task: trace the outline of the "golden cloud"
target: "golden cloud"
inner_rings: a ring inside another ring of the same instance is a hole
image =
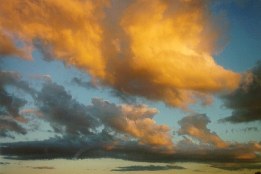
[[[128,95],[141,96],[151,100],[162,101],[171,106],[178,107],[185,109],[190,104],[200,100],[204,103],[209,103],[211,95],[221,92],[233,90],[238,86],[240,75],[234,72],[225,69],[216,63],[212,56],[215,51],[217,40],[219,36],[219,30],[214,27],[210,12],[205,1],[162,1],[158,0],[152,1],[147,0],[127,1],[106,1],[58,0],[54,1],[50,0],[40,1],[28,0],[24,1],[10,0],[0,4],[0,31],[2,39],[15,36],[29,45],[33,45],[36,40],[40,40],[42,49],[47,49],[52,52],[54,58],[63,61],[86,71],[103,85],[112,87],[119,91]],[[16,53],[17,46],[8,44]]]

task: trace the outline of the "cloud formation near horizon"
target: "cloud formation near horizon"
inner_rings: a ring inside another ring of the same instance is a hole
[[[173,149],[173,145],[170,133],[170,128],[165,125],[158,125],[153,118],[158,111],[154,108],[150,108],[146,105],[122,104],[116,104],[96,98],[92,99],[92,103],[86,106],[81,104],[76,100],[66,91],[64,87],[53,82],[47,81],[42,88],[37,94],[36,100],[35,100],[37,108],[20,112],[25,115],[31,114],[39,117],[39,119],[43,119],[49,123],[55,132],[65,137],[81,137],[83,138],[97,134],[99,127],[103,127],[103,129],[115,134],[114,136],[121,136],[125,139],[131,139],[136,140],[140,143],[149,145],[153,148],[159,148],[165,151],[170,151]]]
[[[84,70],[89,73],[97,84],[109,86],[124,94],[143,97],[151,100],[162,101],[171,106],[186,109],[188,105],[199,100],[206,104],[210,103],[212,94],[233,90],[238,86],[240,75],[234,72],[225,69],[216,63],[213,58],[219,33],[218,27],[211,16],[205,1],[187,1],[183,0],[175,1],[120,1],[116,0],[108,1],[71,1],[57,0],[35,1],[31,0],[25,1],[11,0],[0,6],[0,30],[2,43],[7,44],[8,52],[3,54],[15,54],[19,56],[18,52],[23,51],[16,45],[14,41],[22,41],[26,47],[39,48],[50,59],[54,58]],[[31,54],[28,50],[26,54]]]
[[[19,111],[21,118],[29,114],[37,118],[42,119],[49,123],[55,133],[61,136],[47,140],[10,143],[1,144],[1,154],[10,157],[16,156],[20,159],[64,158],[92,158],[109,157],[141,161],[226,161],[260,161],[259,154],[261,150],[261,143],[226,143],[217,135],[209,130],[207,127],[209,120],[206,115],[202,114],[194,115],[185,117],[179,121],[180,126],[179,135],[184,135],[184,139],[174,145],[170,132],[170,128],[165,125],[158,125],[153,118],[158,111],[145,105],[137,104],[115,104],[95,97],[90,104],[86,106],[73,99],[69,92],[66,91],[64,87],[51,81],[45,81],[40,91],[34,92],[36,101],[36,109]],[[2,132],[7,135],[9,131],[25,134],[27,130],[13,123],[8,123],[0,120],[5,126]],[[198,140],[201,143],[196,143],[186,137]]]

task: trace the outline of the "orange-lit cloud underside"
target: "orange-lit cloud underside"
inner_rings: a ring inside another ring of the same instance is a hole
[[[196,102],[198,99],[207,104],[211,101],[210,94],[232,90],[238,86],[240,75],[225,69],[221,65],[216,64],[212,56],[215,50],[215,44],[219,36],[218,29],[214,25],[206,5],[203,1],[162,1],[158,0],[152,1],[147,0],[127,1],[90,1],[50,0],[40,1],[28,0],[24,1],[16,0],[10,0],[0,4],[0,44],[4,46],[6,54],[15,55],[26,57],[24,52],[31,49],[21,48],[14,44],[17,40],[24,41],[25,47],[32,48],[36,41],[40,41],[42,50],[51,52],[53,57],[87,71],[93,78],[103,85],[110,86],[128,95],[141,96],[151,100],[157,100],[162,101],[171,106],[185,108],[190,104]]]

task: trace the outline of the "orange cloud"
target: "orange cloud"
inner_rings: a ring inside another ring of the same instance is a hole
[[[88,105],[88,109],[91,114],[97,118],[99,118],[104,125],[108,126],[117,132],[122,133],[138,140],[142,144],[150,145],[154,148],[160,149],[164,150],[168,152],[173,152],[173,144],[170,133],[169,134],[170,128],[166,125],[159,125],[152,119],[157,112],[157,110],[153,108],[149,108],[148,106],[144,105],[118,105],[99,99],[92,99],[92,105]]]
[[[98,80],[100,84],[112,87],[121,92],[128,95],[141,96],[151,100],[162,101],[171,106],[178,107],[185,109],[188,105],[199,100],[206,104],[211,101],[211,95],[217,93],[235,89],[238,86],[240,75],[225,69],[214,61],[212,56],[215,51],[216,43],[219,36],[208,11],[205,1],[162,1],[158,0],[152,1],[147,0],[127,1],[85,1],[55,0],[38,1],[30,0],[25,1],[11,0],[0,5],[0,33],[6,37],[5,32],[15,36],[29,45],[39,40],[42,51],[50,51],[55,58],[87,71],[93,78]]]
[[[187,135],[198,140],[202,143],[205,143],[210,144],[216,146],[214,147],[223,148],[228,147],[228,144],[223,141],[216,133],[210,131],[207,127],[207,125],[210,121],[206,115],[201,115],[197,114],[199,115],[193,115],[185,117],[181,120],[180,119],[179,123],[181,127],[178,132],[181,135]]]
[[[101,17],[98,12],[101,4],[105,4],[101,1],[97,4],[92,1],[82,1],[78,0],[74,1],[67,0],[67,1],[62,0],[52,1],[53,0],[42,1],[26,0],[28,1],[11,0],[0,5],[1,12],[0,13],[0,24],[2,33],[7,32],[20,38],[21,40],[33,43],[34,40],[39,39],[41,40],[43,46],[50,47],[52,48],[54,57],[67,63],[85,69],[93,75],[98,76],[103,76],[104,63],[101,56],[100,46],[102,38],[101,37],[102,30],[99,24],[99,21]]]

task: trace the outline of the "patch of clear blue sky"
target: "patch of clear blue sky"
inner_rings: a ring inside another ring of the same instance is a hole
[[[228,23],[228,29],[227,34],[228,40],[225,46],[223,51],[219,54],[215,56],[217,62],[226,68],[231,69],[238,72],[242,72],[247,70],[255,66],[256,62],[261,60],[261,19],[261,0],[224,0],[222,1],[216,1],[212,7],[212,12],[215,14],[220,14],[224,15]]]
[[[215,15],[221,13],[225,16],[229,26],[228,34],[228,40],[222,52],[215,56],[216,62],[228,69],[238,72],[243,72],[253,67],[259,59],[261,61],[261,46],[260,42],[261,36],[261,10],[261,1],[256,1],[242,1],[242,3],[235,1],[217,1],[212,7],[212,11]],[[47,62],[43,60],[39,51],[33,51],[33,61],[27,61],[19,59],[3,59],[2,69],[6,70],[12,70],[20,72],[27,81],[31,82],[39,91],[40,89],[39,83],[34,83],[32,78],[29,76],[36,74],[47,74],[51,76],[53,81],[64,86],[67,91],[81,103],[86,105],[90,104],[92,98],[98,97],[116,103],[121,103],[121,101],[110,93],[110,89],[87,89],[80,87],[70,82],[73,77],[81,77],[84,81],[88,81],[90,78],[86,73],[73,67],[69,67],[58,61],[53,61]],[[261,139],[260,132],[248,132],[246,136],[242,136],[243,131],[239,131],[246,127],[251,127],[260,125],[257,122],[245,124],[232,124],[228,123],[224,124],[217,123],[218,120],[229,115],[231,111],[221,106],[223,101],[216,97],[212,105],[203,107],[199,103],[191,107],[196,113],[206,114],[212,122],[207,126],[213,131],[226,140],[230,140],[242,142],[252,140],[260,141]],[[178,120],[185,116],[190,114],[174,108],[167,107],[161,102],[154,102],[143,100],[139,100],[140,103],[144,103],[159,110],[159,113],[154,117],[158,124],[167,124],[175,131],[179,130]],[[48,137],[48,134],[53,135],[53,134],[42,131],[42,133],[28,134],[33,139],[42,137],[43,139]],[[180,139],[175,134],[175,140]],[[46,125],[46,129],[51,128]],[[231,132],[232,129],[237,131]]]

